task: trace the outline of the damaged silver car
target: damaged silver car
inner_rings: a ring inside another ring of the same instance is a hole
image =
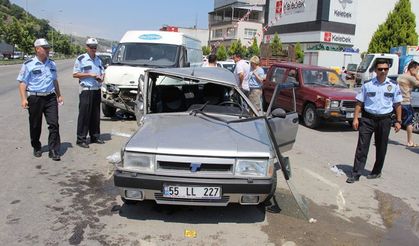
[[[135,111],[139,127],[122,149],[122,159],[114,174],[114,185],[120,188],[122,200],[127,204],[145,200],[153,200],[159,204],[225,206],[231,203],[239,203],[243,205],[256,205],[270,198],[275,192],[277,181],[277,170],[281,170],[287,180],[290,174],[289,160],[281,154],[292,148],[298,128],[298,115],[294,112],[286,112],[279,108],[272,110],[272,104],[266,113],[259,112],[237,85],[234,76],[230,71],[220,68],[172,68],[147,70],[143,79],[143,88],[138,88]]]

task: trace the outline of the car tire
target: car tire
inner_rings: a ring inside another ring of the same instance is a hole
[[[275,194],[276,189],[277,185],[277,171],[274,171],[273,176],[272,175],[273,181],[272,188],[269,194],[262,203],[266,203],[270,201],[270,200]]]
[[[303,115],[303,121],[305,125],[306,126],[310,128],[314,128],[318,127],[319,123],[320,123],[320,119],[314,105],[310,103],[311,104],[307,104],[304,110]]]
[[[123,197],[121,197],[121,201],[122,200],[124,204],[129,205],[135,205],[139,203],[139,201],[135,200],[129,200]]]
[[[105,117],[111,117],[115,116],[116,110],[116,108],[110,106],[104,103],[102,103],[102,111]]]
[[[413,132],[418,133],[419,133],[419,109],[415,109],[414,112],[412,125],[413,127]]]

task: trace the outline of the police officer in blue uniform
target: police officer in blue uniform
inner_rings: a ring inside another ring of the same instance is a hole
[[[360,91],[356,97],[358,101],[355,110],[353,124],[353,128],[359,131],[359,135],[352,174],[345,182],[350,183],[358,182],[361,174],[365,167],[371,139],[373,133],[374,133],[376,149],[376,158],[373,169],[367,177],[369,179],[381,178],[381,174],[387,149],[388,139],[392,122],[391,116],[394,109],[396,113],[396,122],[394,126],[395,132],[399,131],[401,127],[401,105],[402,97],[400,89],[397,83],[387,78],[389,67],[389,61],[385,59],[375,61],[375,73],[378,75],[370,81],[364,83]],[[362,109],[362,118],[358,118]]]
[[[94,38],[89,38],[86,42],[86,53],[79,56],[75,62],[73,72],[73,77],[79,79],[80,90],[79,99],[79,112],[77,126],[77,145],[83,148],[89,148],[87,140],[88,133],[90,137],[90,143],[94,143],[103,144],[104,142],[100,137],[100,112],[101,94],[100,89],[104,76],[104,69],[101,60],[96,54],[96,50],[99,42]]]
[[[56,161],[60,161],[60,139],[58,117],[58,103],[63,104],[63,98],[61,95],[57,79],[57,71],[55,62],[49,59],[49,51],[50,47],[46,39],[41,38],[34,41],[36,56],[32,59],[25,61],[21,68],[17,79],[19,83],[19,91],[21,99],[21,107],[28,110],[29,114],[30,136],[33,149],[33,155],[40,158],[42,154],[40,138],[42,126],[42,115],[44,114],[48,125],[49,133],[48,141],[49,151],[49,157]]]

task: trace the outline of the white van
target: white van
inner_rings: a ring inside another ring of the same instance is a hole
[[[399,62],[399,56],[396,54],[372,53],[374,54],[366,54],[359,66],[358,65],[356,76],[356,84],[361,86],[364,82],[373,78],[376,76],[374,69],[375,63],[377,59],[383,59],[388,60],[390,64],[390,68],[388,74],[389,75],[396,75],[398,74]]]
[[[145,70],[151,68],[166,68],[177,67],[202,66],[202,51],[201,42],[197,39],[193,38],[182,33],[159,31],[127,31],[120,41],[113,55],[112,62],[106,69],[105,78],[102,87],[102,111],[105,116],[112,117],[118,108],[134,114],[134,103],[136,96],[139,81]]]

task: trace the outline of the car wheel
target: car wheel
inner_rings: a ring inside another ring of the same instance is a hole
[[[266,203],[270,201],[270,200],[275,194],[276,189],[277,185],[277,171],[274,171],[274,173],[272,177],[273,178],[273,182],[271,191],[264,201],[261,203]]]
[[[121,197],[121,201],[122,200],[124,204],[129,205],[135,205],[139,203],[139,201],[135,200],[129,200],[125,198]]]
[[[413,128],[413,132],[418,133],[419,133],[419,109],[415,109],[413,117],[413,121],[412,124]]]
[[[307,104],[304,110],[303,117],[303,121],[306,126],[310,128],[316,128],[319,124],[320,120],[315,107],[313,104]]]
[[[111,117],[115,116],[116,110],[116,108],[110,106],[104,103],[102,103],[102,111],[105,117]]]

